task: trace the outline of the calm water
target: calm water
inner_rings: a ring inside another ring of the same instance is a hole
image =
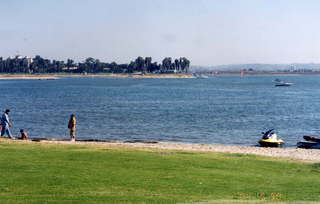
[[[277,77],[286,81],[296,83],[296,85],[289,87],[274,87],[273,81],[275,76],[223,76],[206,79],[124,79],[102,78],[68,78],[57,80],[0,80],[2,97],[0,99],[0,106],[2,110],[8,108],[12,109],[11,118],[14,124],[13,132],[16,136],[20,128],[24,128],[31,137],[53,137],[67,138],[68,134],[67,123],[70,113],[76,114],[78,121],[78,138],[87,139],[100,139],[125,141],[130,140],[150,140],[180,142],[243,145],[255,145],[261,136],[261,131],[271,128],[275,128],[279,137],[285,140],[288,146],[292,146],[305,135],[320,135],[320,76],[289,76]]]

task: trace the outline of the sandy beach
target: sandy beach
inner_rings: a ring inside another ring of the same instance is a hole
[[[52,74],[54,75],[38,74],[34,75],[30,74],[4,74],[0,75],[0,80],[25,79],[23,80],[53,80],[66,77],[71,77],[92,78],[143,78],[158,79],[165,78],[163,79],[168,79],[173,78],[171,79],[178,78],[193,78],[192,74],[147,74],[143,75],[127,74],[111,74],[108,73],[104,74],[85,74],[87,75],[81,74]]]
[[[146,78],[151,79],[168,79],[187,78],[194,78],[192,74],[146,74],[142,75],[138,74],[118,74],[107,73],[103,74],[85,74],[87,75],[80,74],[62,75],[58,75],[56,76],[65,77],[74,77],[93,78],[131,78],[142,79]]]
[[[125,74],[110,74],[106,75],[102,75],[102,77],[106,77],[121,78],[159,78],[157,79],[162,78],[195,78],[191,75],[193,74],[147,74],[143,75]],[[98,75],[90,75],[88,76],[99,77],[99,75]]]
[[[28,79],[33,80],[53,80],[61,78],[69,77],[73,78],[125,78],[148,79],[170,79],[189,78],[193,78],[195,77],[191,74],[152,74],[150,73],[142,75],[140,74],[116,74],[110,73],[88,74],[68,74],[61,73],[57,74],[34,74],[36,75],[30,74],[0,74],[0,80],[25,79],[24,80]],[[268,72],[266,73],[247,73],[244,75],[259,75],[266,76],[264,75],[285,76],[292,76],[307,75],[311,75],[312,74],[307,73],[294,73]],[[214,76],[238,76],[241,75],[237,72],[224,72]],[[313,76],[314,75],[320,74],[320,73],[312,73]]]
[[[320,150],[316,149],[285,148],[266,148],[251,146],[233,146],[223,145],[201,144],[174,143],[164,142],[125,142],[90,142],[78,141],[74,142],[66,141],[48,141],[44,140],[40,143],[49,143],[71,145],[89,145],[104,146],[118,148],[146,149],[166,150],[179,151],[209,152],[230,153],[234,154],[255,155],[286,159],[286,160],[290,160],[315,163],[320,161]]]
[[[59,77],[57,76],[51,75],[53,76],[49,75],[23,75],[17,74],[19,75],[12,75],[6,74],[4,75],[0,75],[0,80],[13,80],[20,79],[27,80],[25,79],[30,80],[52,80],[59,79]]]

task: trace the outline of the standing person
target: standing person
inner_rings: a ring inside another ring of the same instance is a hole
[[[7,134],[9,138],[14,139],[15,139],[12,135],[10,129],[11,126],[12,128],[12,123],[10,122],[9,117],[10,110],[8,109],[7,108],[1,118],[1,124],[2,128],[1,132],[1,136],[4,136],[5,132]]]
[[[70,129],[70,137],[71,141],[75,141],[76,131],[76,119],[74,114],[71,114],[70,117],[68,124],[68,128]]]

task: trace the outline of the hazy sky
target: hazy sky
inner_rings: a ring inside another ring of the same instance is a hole
[[[93,57],[108,62],[115,61],[121,63],[126,63],[138,56],[151,56],[156,62],[168,56],[173,57],[185,56],[190,59],[192,65],[213,65],[247,63],[320,63],[320,0],[314,0],[0,0],[0,56],[7,57],[18,54],[32,56],[38,54],[47,58],[65,60],[69,57],[77,61],[83,60],[87,57]]]

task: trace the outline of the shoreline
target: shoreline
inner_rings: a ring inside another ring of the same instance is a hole
[[[18,79],[27,80],[55,80],[61,78],[55,75],[46,75],[48,74],[40,75],[23,74],[16,74],[18,75],[12,74],[0,74],[0,80],[14,80]]]
[[[184,143],[162,142],[135,142],[105,141],[101,142],[95,141],[77,141],[73,142],[66,140],[40,140],[39,143],[71,145],[99,146],[106,147],[120,148],[141,149],[153,150],[174,151],[183,151],[206,152],[224,153],[231,154],[254,155],[263,156],[288,160],[306,162],[311,163],[315,163],[320,162],[320,149],[312,149],[290,148],[268,148],[256,146],[239,146],[208,144],[198,144]]]
[[[148,74],[144,75],[126,74],[111,74],[107,73],[109,74],[85,74],[87,75],[79,74],[33,74],[0,74],[0,80],[6,80],[21,79],[28,80],[26,79],[33,80],[54,80],[62,78],[138,78],[136,79],[141,78],[146,79],[144,78],[153,79],[166,79],[187,78],[195,78],[190,74]]]
[[[32,80],[54,80],[62,78],[123,78],[146,79],[187,79],[196,78],[191,74],[147,74],[143,75],[135,74],[117,74],[107,73],[89,74],[83,75],[85,74],[78,74],[58,73],[53,74],[0,74],[0,80],[13,80],[17,79]],[[245,73],[244,77],[247,76],[301,76],[320,75],[320,73],[293,73],[273,72],[260,73]],[[224,73],[220,73],[217,75],[207,75],[212,77],[227,76],[240,76],[240,74],[236,72],[226,72]]]

